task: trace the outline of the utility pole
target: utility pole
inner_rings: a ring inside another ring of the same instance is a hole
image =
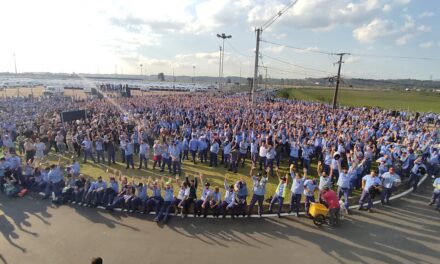
[[[259,51],[260,37],[262,30],[263,29],[260,28],[256,29],[257,34],[256,41],[255,61],[254,72],[254,76],[252,85],[251,96],[251,100],[253,106],[255,102],[255,91],[257,87],[258,67]]]
[[[267,90],[267,67],[265,67],[265,90]]]
[[[219,86],[219,91],[222,87],[223,81],[223,74],[224,56],[224,45],[225,39],[229,39],[233,36],[229,35],[227,35],[224,33],[220,34],[217,34],[217,37],[222,39],[222,47],[220,47],[220,61],[221,59],[220,65],[221,69],[220,70],[221,73],[219,78],[220,80],[219,84],[222,84],[220,85]]]
[[[140,73],[142,79],[143,73],[143,64],[140,64]]]
[[[219,46],[219,70],[218,85],[218,90],[220,93],[221,89],[221,76],[222,60],[222,48],[223,47]]]
[[[338,53],[340,54],[335,54],[339,56],[340,56],[339,62],[336,62],[339,64],[338,69],[337,79],[336,86],[333,99],[333,109],[336,109],[337,100],[338,92],[340,81],[340,76],[341,66],[343,62],[342,61],[344,55],[349,55],[349,53]]]
[[[14,59],[15,72],[16,76],[18,72],[17,71],[16,58],[15,52],[13,55]]]

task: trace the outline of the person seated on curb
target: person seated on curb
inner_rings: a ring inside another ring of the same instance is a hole
[[[236,210],[236,214],[237,218],[240,214],[245,218],[246,212],[247,203],[246,199],[248,195],[248,191],[246,183],[241,177],[239,181],[238,181],[234,184],[234,188],[236,193],[236,201],[237,205]]]
[[[128,210],[133,213],[134,212],[139,210],[140,206],[144,207],[143,206],[143,204],[148,200],[148,196],[147,191],[148,190],[147,186],[147,182],[144,180],[143,182],[139,182],[137,186],[135,186],[136,191],[136,195],[131,199]]]
[[[73,200],[73,194],[72,196],[75,186],[75,179],[71,173],[69,173],[68,175],[67,173],[65,186],[62,190],[62,194],[61,196],[62,200],[63,205],[64,204]]]
[[[182,200],[180,204],[180,208],[182,209],[182,217],[186,217],[188,213],[189,208],[191,204],[194,204],[197,199],[196,193],[197,191],[198,184],[197,177],[194,177],[194,179],[190,181],[188,177],[186,175],[185,180],[188,186],[186,193],[185,191],[185,196],[183,200]],[[194,216],[196,216],[196,213],[194,209]],[[199,174],[200,178],[201,174]]]
[[[157,215],[163,203],[163,199],[161,195],[161,181],[156,179],[155,181],[151,182],[151,178],[149,176],[147,184],[148,188],[152,191],[152,195],[147,201],[145,204],[144,211],[147,215],[154,208]]]
[[[437,201],[436,207],[435,209],[439,211],[440,211],[440,177],[439,177],[435,179],[433,183],[434,190],[433,193],[430,203],[427,205],[430,206],[436,203]]]
[[[210,188],[210,184],[209,182],[203,183],[203,178],[201,173],[199,173],[199,178],[202,186],[204,186],[203,190],[202,191],[201,199],[200,199],[195,202],[194,209],[196,214],[200,217],[203,210],[203,214],[206,215],[209,208],[209,200],[211,192]]]
[[[59,163],[51,165],[50,170],[48,174],[48,183],[45,190],[45,196],[42,198],[45,199],[49,198],[50,195],[53,191],[53,196],[54,200],[58,199],[61,195],[62,188],[64,187],[64,181],[62,173],[60,167],[60,163],[61,157],[59,157],[58,162]]]
[[[253,208],[258,201],[258,214],[261,218],[263,211],[263,207],[264,197],[266,190],[266,184],[268,180],[268,176],[267,172],[265,177],[263,177],[261,173],[257,173],[257,175],[252,174],[256,168],[254,164],[250,171],[250,175],[253,181],[253,193],[252,198],[249,205],[248,212],[248,218],[252,214]]]
[[[189,195],[189,188],[186,181],[180,182],[179,179],[176,179],[176,182],[178,186],[180,186],[178,191],[178,195],[174,197],[172,204],[172,206],[174,206],[175,215],[177,215],[179,210],[180,210],[180,213],[183,214],[181,207],[181,203],[184,198],[185,198],[185,194]]]
[[[214,217],[218,217],[220,212],[221,202],[222,204],[220,188],[221,187],[217,186],[213,188],[215,189],[211,192],[209,199],[209,205],[208,205],[211,210]],[[205,218],[206,216],[206,210],[204,216]]]
[[[120,207],[121,207],[122,212],[125,208],[128,208],[129,203],[135,194],[135,188],[131,186],[127,188],[126,191],[120,192],[117,197],[116,196],[112,204],[106,207],[106,210],[113,211],[115,208]]]
[[[95,207],[97,206],[99,202],[99,198],[103,196],[99,197],[98,194],[104,191],[107,187],[107,183],[106,182],[102,180],[102,176],[98,176],[97,181],[93,182],[92,183],[89,188],[86,194],[85,198],[85,202],[87,206],[91,207]]]
[[[269,214],[272,214],[272,208],[275,203],[279,204],[278,205],[278,209],[277,213],[278,217],[281,217],[281,214],[284,200],[287,194],[287,189],[288,175],[279,177],[279,173],[278,168],[275,168],[275,171],[279,179],[279,183],[275,191],[275,193],[270,202],[269,207]]]
[[[339,217],[340,211],[340,207],[339,200],[336,193],[327,186],[326,186],[323,191],[321,197],[324,203],[328,208],[329,210],[329,214],[330,224],[332,225],[337,224]]]
[[[72,195],[72,198],[71,198],[73,202],[80,203],[84,200],[83,199],[85,192],[89,186],[86,185],[86,183],[90,184],[90,180],[89,179],[88,183],[83,174],[80,174],[78,178],[75,180],[75,184]]]
[[[229,185],[228,187],[228,181],[227,183],[228,177],[226,173],[224,181],[224,187],[226,192],[225,195],[223,202],[221,204],[221,211],[224,219],[225,217],[226,219],[226,213],[228,210],[232,218],[234,218],[235,212],[236,203],[235,200],[236,194],[234,189],[234,185]]]
[[[368,204],[367,207],[368,212],[372,212],[373,200],[376,195],[380,192],[379,189],[381,185],[381,181],[379,177],[378,178],[376,172],[372,170],[369,175],[365,175],[362,179],[362,193],[359,201],[359,205],[358,210],[363,210],[364,208],[363,206],[366,199]]]
[[[119,184],[115,177],[115,172],[114,170],[113,174],[109,174],[109,170],[107,168],[107,173],[109,177],[109,185],[104,189],[101,197],[100,202],[103,206],[106,206],[112,203],[115,196],[116,196],[119,191]],[[119,181],[123,182],[122,181],[122,174],[119,170]]]
[[[167,223],[168,219],[169,219],[170,209],[172,205],[174,199],[173,194],[174,193],[171,181],[171,178],[167,178],[169,179],[165,182],[164,191],[164,200],[163,205],[162,205],[160,210],[154,219],[155,222],[159,222],[163,220],[164,223]]]

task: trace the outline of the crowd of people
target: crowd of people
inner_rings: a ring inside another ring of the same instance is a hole
[[[318,200],[328,205],[330,209],[338,209],[340,199],[344,208],[348,209],[353,189],[362,190],[358,208],[371,211],[374,196],[380,196],[382,204],[389,205],[391,196],[396,187],[403,183],[416,190],[418,182],[423,175],[439,177],[439,140],[440,114],[417,114],[368,108],[341,107],[336,110],[325,104],[270,98],[264,96],[258,97],[255,106],[251,106],[244,95],[213,96],[180,94],[174,95],[154,95],[126,98],[96,98],[76,101],[69,98],[4,98],[0,107],[0,146],[3,150],[3,156],[0,160],[0,179],[2,190],[9,195],[21,195],[23,190],[41,191],[44,199],[51,196],[55,201],[72,202],[93,207],[102,206],[109,210],[120,207],[130,211],[156,212],[156,221],[168,220],[171,210],[186,216],[192,207],[195,215],[233,216],[253,214],[254,205],[258,203],[258,214],[262,216],[265,197],[269,197],[269,214],[278,203],[277,213],[280,217],[285,199],[290,198],[289,211],[299,216],[301,202],[304,198],[306,213],[318,192]],[[110,167],[119,159],[126,164],[126,169],[156,169],[173,176],[159,180],[147,179],[137,182],[128,179],[118,172],[110,173],[109,183],[100,177],[95,180],[84,177],[80,171],[80,159],[85,163],[90,161],[106,164]],[[223,166],[233,173],[243,170],[247,160],[251,165],[250,178],[231,182],[225,177],[224,186],[211,187],[209,182],[200,175],[194,179],[187,175],[184,181],[178,181],[183,175],[183,164],[196,163],[212,167]],[[58,163],[42,168],[41,163],[51,151],[60,156],[67,152],[76,154],[71,164],[62,169]],[[60,112],[86,108],[88,118],[65,123],[61,123]],[[274,193],[266,194],[266,185],[270,177],[277,177],[279,181]],[[432,202],[440,211],[440,184],[437,178]],[[279,169],[282,162],[289,162],[289,169],[284,176]],[[311,163],[317,163],[317,178],[311,176]],[[248,206],[249,188],[252,195]]]

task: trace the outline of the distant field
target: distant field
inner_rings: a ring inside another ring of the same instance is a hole
[[[391,91],[369,90],[356,90],[340,89],[338,95],[338,104],[350,106],[374,106],[389,109],[394,109],[415,111],[422,112],[433,112],[440,113],[440,94],[420,92]],[[297,88],[290,88],[277,92],[280,97],[287,91],[289,98],[293,99],[311,101],[316,101],[328,103],[332,101],[334,90],[332,89]]]

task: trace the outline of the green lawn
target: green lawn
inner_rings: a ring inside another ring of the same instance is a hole
[[[228,175],[229,180],[228,183],[231,184],[240,179],[245,179],[248,185],[249,190],[252,195],[252,181],[249,175],[251,163],[248,159],[243,167],[238,167],[238,173],[233,173],[228,171],[224,167],[220,165],[216,168],[209,167],[207,163],[200,163],[194,164],[189,161],[184,161],[182,164],[182,175],[179,180],[183,180],[187,174],[191,179],[200,172],[203,174],[205,182],[210,182],[212,187],[219,185],[223,195],[224,194],[223,185],[225,175]],[[117,153],[117,164],[108,166],[105,164],[96,164],[90,161],[84,164],[81,157],[80,161],[81,169],[81,173],[88,177],[95,178],[101,176],[108,181],[108,176],[105,170],[109,169],[110,173],[116,170],[116,172],[121,171],[123,175],[129,177],[129,178],[134,177],[135,183],[144,178],[161,179],[167,177],[175,179],[175,175],[170,175],[165,168],[165,173],[161,173],[159,168],[152,170],[152,160],[149,161],[147,170],[143,169],[139,170],[136,167],[138,164],[138,159],[135,157],[135,169],[125,169],[125,164],[120,163],[120,153]],[[268,197],[274,194],[275,189],[278,183],[278,178],[275,176],[269,178],[266,195]],[[52,164],[57,160],[57,156],[51,152],[43,164],[46,165]],[[279,174],[284,175],[288,170],[288,161],[284,160],[280,167]],[[71,154],[62,156],[61,163],[63,165],[70,164],[72,159]],[[311,173],[316,178],[316,161],[312,166]],[[174,181],[175,193],[177,196],[177,185]],[[201,185],[198,190],[199,196],[201,192]],[[258,172],[257,168],[254,172]]]
[[[422,112],[433,112],[440,113],[440,94],[430,93],[432,92],[410,92],[390,90],[364,90],[340,89],[338,95],[338,104],[350,106],[374,106],[389,109],[394,109],[415,111]],[[329,88],[324,89],[306,88],[290,88],[277,92],[280,97],[287,91],[289,98],[293,99],[311,101],[316,101],[328,103],[332,102],[334,90]]]

